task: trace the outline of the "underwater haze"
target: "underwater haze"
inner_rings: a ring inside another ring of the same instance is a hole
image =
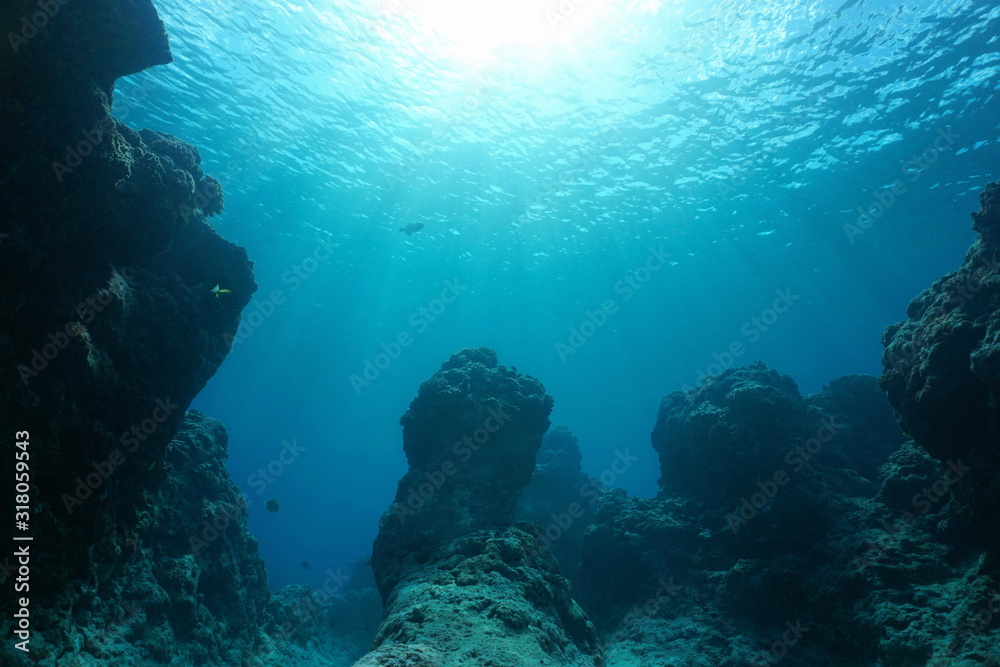
[[[660,398],[728,368],[759,360],[794,378],[804,394],[845,373],[881,374],[881,329],[903,318],[908,300],[960,262],[974,237],[967,220],[999,159],[1000,10],[992,0],[900,1],[529,0],[457,2],[443,0],[186,2],[159,0],[175,61],[117,82],[114,114],[133,127],[154,127],[200,147],[204,170],[222,182],[227,211],[212,220],[222,235],[248,250],[260,288],[247,308],[232,353],[192,406],[225,423],[230,432],[229,471],[250,502],[250,522],[275,589],[290,583],[318,584],[328,570],[367,554],[406,467],[399,420],[420,386],[457,349],[484,346],[496,349],[500,362],[539,379],[556,401],[551,420],[579,437],[585,472],[637,496],[655,495],[660,466],[648,443]],[[637,460],[623,471],[611,466],[626,449]]]

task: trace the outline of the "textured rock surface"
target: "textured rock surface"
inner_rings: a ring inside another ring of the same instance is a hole
[[[264,576],[224,469],[225,439],[220,426],[197,416],[174,441],[188,405],[226,356],[242,310],[256,288],[247,254],[215,233],[204,217],[222,210],[219,184],[201,172],[197,150],[170,136],[148,131],[136,132],[110,116],[115,78],[170,61],[169,45],[156,11],[148,0],[55,3],[41,30],[25,31],[23,21],[41,11],[38,3],[15,0],[0,7],[0,32],[5,36],[0,65],[0,201],[5,202],[0,242],[0,355],[7,370],[0,378],[0,430],[30,432],[33,553],[31,599],[39,651],[31,657],[59,665],[120,660],[152,664],[176,653],[202,664],[232,664],[253,647],[266,595]],[[232,511],[231,532],[195,555],[186,538],[202,519]],[[5,449],[0,474],[12,478],[13,455]],[[13,601],[6,593],[0,599],[5,632]],[[4,494],[0,509],[12,516],[12,495]],[[115,657],[126,639],[134,652]],[[231,290],[223,296],[210,291],[218,283]],[[0,537],[7,540],[12,526],[5,522]]]
[[[724,372],[693,391],[664,398],[652,440],[663,465],[661,494],[653,500],[631,499],[618,490],[604,495],[583,546],[581,603],[601,631],[609,664],[726,665],[768,664],[781,658],[795,665],[948,664],[959,656],[973,664],[988,664],[993,632],[965,632],[969,607],[984,603],[987,584],[979,555],[949,541],[962,530],[948,523],[947,494],[931,502],[923,494],[943,476],[940,465],[904,439],[872,377],[851,375],[831,382],[822,393],[802,398],[792,381],[759,364]],[[964,582],[977,582],[976,604],[963,596]]]
[[[517,519],[530,522],[537,527],[536,540],[538,549],[548,549],[557,560],[564,575],[573,581],[579,564],[583,534],[593,519],[597,500],[604,491],[599,481],[581,472],[581,455],[577,439],[566,427],[556,427],[545,434],[531,481],[522,494],[515,515]]]
[[[44,598],[44,606],[35,607],[31,661],[11,649],[9,642],[0,647],[0,660],[6,665],[31,664],[54,665],[165,664],[180,658],[189,664],[228,665],[245,663],[258,650],[268,597],[266,578],[255,540],[247,531],[244,500],[226,472],[227,436],[221,423],[189,411],[177,435],[167,447],[162,462],[134,485],[134,506],[126,520],[107,514],[90,526],[96,536],[108,536],[109,551],[103,550],[104,540],[97,541],[87,549],[94,555],[93,575],[88,579],[74,578],[57,594]]]
[[[453,539],[479,529],[510,524],[519,493],[529,482],[543,434],[548,429],[552,400],[538,381],[498,365],[495,353],[487,348],[466,349],[452,356],[433,377],[422,384],[418,395],[402,418],[404,448],[410,468],[399,484],[394,504],[382,518],[371,561],[383,599],[412,568],[422,566],[436,549]]]
[[[261,652],[262,663],[267,666],[282,667],[289,665],[322,665],[326,667],[349,667],[369,651],[382,619],[382,604],[373,580],[367,585],[355,581],[355,576],[347,585],[335,585],[336,592],[328,595],[305,586],[287,586],[273,595],[269,606],[270,620],[266,626],[268,633],[267,641]]]
[[[603,664],[594,629],[579,606],[571,599],[569,582],[560,575],[557,563],[547,552],[534,552],[534,536],[525,530],[533,527],[526,524],[519,527],[476,531],[452,541],[436,551],[428,564],[399,583],[390,596],[384,621],[375,640],[375,652],[358,662],[358,666],[407,664],[402,658],[420,646],[429,648],[434,661],[412,663],[460,667],[594,666]]]
[[[375,641],[375,650],[357,665],[492,665],[496,667],[602,664],[593,627],[570,595],[570,586],[550,554],[536,550],[533,525],[514,526],[512,516],[519,493],[529,481],[543,434],[548,427],[552,401],[538,381],[500,366],[492,349],[467,349],[453,356],[431,379],[424,383],[403,419],[404,447],[411,468],[400,483],[395,502],[382,519],[371,562],[386,606],[385,617]]]
[[[1000,196],[1000,183],[991,183],[981,195],[981,210],[973,214],[973,228],[980,235],[968,252],[962,266],[917,296],[907,307],[908,319],[888,328],[883,335],[885,372],[880,380],[903,428],[935,458],[967,467],[960,482],[953,485],[957,512],[966,517],[989,547],[991,571],[1000,576],[1000,424],[997,419],[997,403],[1000,398]]]

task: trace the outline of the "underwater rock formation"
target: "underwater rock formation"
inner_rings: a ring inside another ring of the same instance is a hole
[[[699,388],[664,398],[652,439],[662,464],[661,492],[656,499],[633,499],[616,490],[601,496],[596,519],[584,538],[580,600],[604,639],[608,664],[673,664],[727,666],[774,663],[783,658],[796,665],[922,665],[982,654],[993,638],[987,633],[970,633],[960,642],[956,639],[968,624],[968,608],[986,601],[980,594],[988,589],[977,555],[947,546],[946,502],[922,506],[913,504],[943,473],[936,463],[905,440],[872,376],[848,376],[832,381],[821,393],[802,398],[793,381],[758,363],[710,378]],[[981,593],[969,600],[962,591],[970,582]]]
[[[247,651],[256,635],[267,587],[250,539],[239,530],[194,556],[183,523],[233,506],[233,491],[224,470],[225,443],[219,426],[193,416],[182,438],[174,439],[189,404],[227,355],[243,309],[256,289],[246,251],[221,238],[205,220],[222,206],[219,184],[200,170],[198,150],[166,134],[135,131],[110,115],[115,78],[171,61],[163,25],[149,0],[53,3],[41,22],[39,3],[16,0],[0,8],[0,30],[7,43],[0,56],[0,125],[18,130],[0,132],[0,198],[5,208],[0,241],[0,354],[8,370],[0,379],[0,426],[6,433],[27,432],[32,510],[26,532],[34,536],[30,596],[37,652],[61,664],[115,654],[93,634],[102,621],[108,638],[127,638],[149,663],[172,652],[209,664],[227,664]],[[204,478],[171,468],[189,464],[188,458],[203,461]],[[1,474],[13,478],[14,455],[9,450],[0,464]],[[6,632],[14,601],[6,594],[0,598]],[[0,507],[12,517],[14,496],[4,494]],[[182,499],[196,488],[208,498]],[[234,525],[242,525],[242,510],[233,508]],[[211,292],[216,283],[229,289],[224,296]],[[2,535],[7,540],[13,527],[5,522]]]
[[[95,528],[114,531],[116,552],[93,551],[97,576],[90,581],[74,580],[51,605],[69,612],[51,616],[51,624],[39,628],[45,641],[34,644],[36,654],[56,656],[56,664],[69,664],[76,651],[100,664],[167,664],[182,657],[190,664],[228,665],[245,663],[256,652],[268,598],[264,565],[257,553],[257,541],[247,532],[244,499],[226,472],[227,435],[222,423],[188,411],[179,432],[167,448],[162,463],[151,470],[137,499],[135,526],[108,519]]]
[[[418,395],[402,418],[404,446],[410,468],[400,482],[395,501],[382,518],[372,557],[373,570],[386,605],[385,618],[377,635],[373,652],[356,664],[366,666],[400,664],[429,665],[503,665],[507,667],[551,665],[600,665],[601,655],[592,626],[570,596],[569,585],[551,554],[535,550],[534,528],[528,524],[514,525],[512,516],[520,491],[528,484],[553,403],[538,381],[499,365],[492,349],[466,349],[452,356],[432,378],[422,384]]]
[[[334,593],[328,596],[320,595],[317,589],[299,585],[290,585],[272,594],[269,609],[270,620],[265,626],[268,636],[268,645],[262,652],[262,664],[269,666],[306,665],[319,664],[329,667],[349,667],[369,652],[382,619],[382,603],[373,579],[369,582],[371,572],[366,563],[363,568],[356,564],[351,566],[349,580],[329,587]],[[341,581],[339,568],[335,578]],[[362,569],[367,570],[368,578],[363,575]]]
[[[515,513],[515,518],[535,524],[537,548],[547,548],[557,560],[564,575],[573,582],[579,563],[583,534],[593,519],[597,498],[605,491],[599,481],[583,473],[581,469],[581,454],[577,439],[566,427],[555,427],[544,435],[531,481],[522,494]]]
[[[47,596],[34,609],[31,660],[5,643],[0,649],[0,662],[6,665],[167,664],[181,657],[190,664],[219,665],[245,664],[260,648],[268,595],[263,562],[257,554],[257,541],[247,532],[244,500],[225,468],[228,438],[222,424],[193,411],[185,414],[181,428],[167,447],[162,461],[135,482],[128,522],[111,513],[92,521],[92,543],[79,546],[91,553],[93,573],[89,578],[71,578],[59,593]]]
[[[904,428],[923,449],[950,468],[947,486],[955,499],[955,512],[967,519],[990,550],[989,570],[1000,578],[1000,422],[997,418],[997,405],[1000,400],[1000,268],[1000,182],[989,184],[980,197],[981,210],[972,214],[974,230],[980,235],[969,250],[961,267],[940,279],[912,300],[907,309],[908,319],[890,327],[884,333],[883,375],[880,381]]]
[[[425,564],[429,555],[451,540],[480,529],[511,525],[513,509],[522,489],[530,480],[537,451],[548,425],[553,401],[538,381],[499,365],[492,349],[466,349],[452,356],[433,377],[422,384],[418,395],[400,421],[409,470],[400,481],[394,503],[382,518],[371,561],[383,599],[408,572]]]

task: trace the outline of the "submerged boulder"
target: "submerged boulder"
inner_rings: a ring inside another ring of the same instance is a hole
[[[247,663],[261,648],[269,596],[263,562],[258,553],[256,539],[247,531],[247,512],[242,495],[230,478],[225,466],[229,438],[222,424],[193,411],[185,414],[179,431],[166,448],[162,461],[139,479],[132,480],[132,506],[126,518],[109,514],[93,520],[89,542],[83,545],[91,559],[92,577],[70,578],[61,592],[41,598],[44,603],[32,609],[33,638],[30,655],[42,664],[63,665],[169,664],[180,659],[188,663],[219,666]],[[0,661],[5,665],[33,664],[6,642],[0,650]]]

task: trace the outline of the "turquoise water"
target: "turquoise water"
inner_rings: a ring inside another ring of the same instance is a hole
[[[193,405],[230,428],[230,471],[251,502],[251,529],[259,537],[272,585],[321,582],[326,571],[367,553],[405,467],[398,421],[423,380],[461,347],[493,346],[504,363],[539,378],[556,400],[552,423],[566,425],[580,438],[586,472],[599,477],[626,447],[639,461],[609,482],[641,496],[655,493],[659,466],[648,439],[660,398],[720,369],[759,359],[796,379],[805,393],[844,373],[880,373],[881,329],[902,317],[908,299],[958,264],[972,239],[968,216],[997,165],[1000,10],[990,2],[618,2],[614,0],[475,2],[407,0],[295,3],[160,0],[176,63],[119,81],[114,111],[131,125],[167,131],[201,148],[205,170],[223,182],[227,211],[213,221],[224,236],[249,249],[260,287],[232,354]],[[280,512],[264,511],[267,498],[279,499]],[[410,236],[398,230],[415,222],[425,226]]]

